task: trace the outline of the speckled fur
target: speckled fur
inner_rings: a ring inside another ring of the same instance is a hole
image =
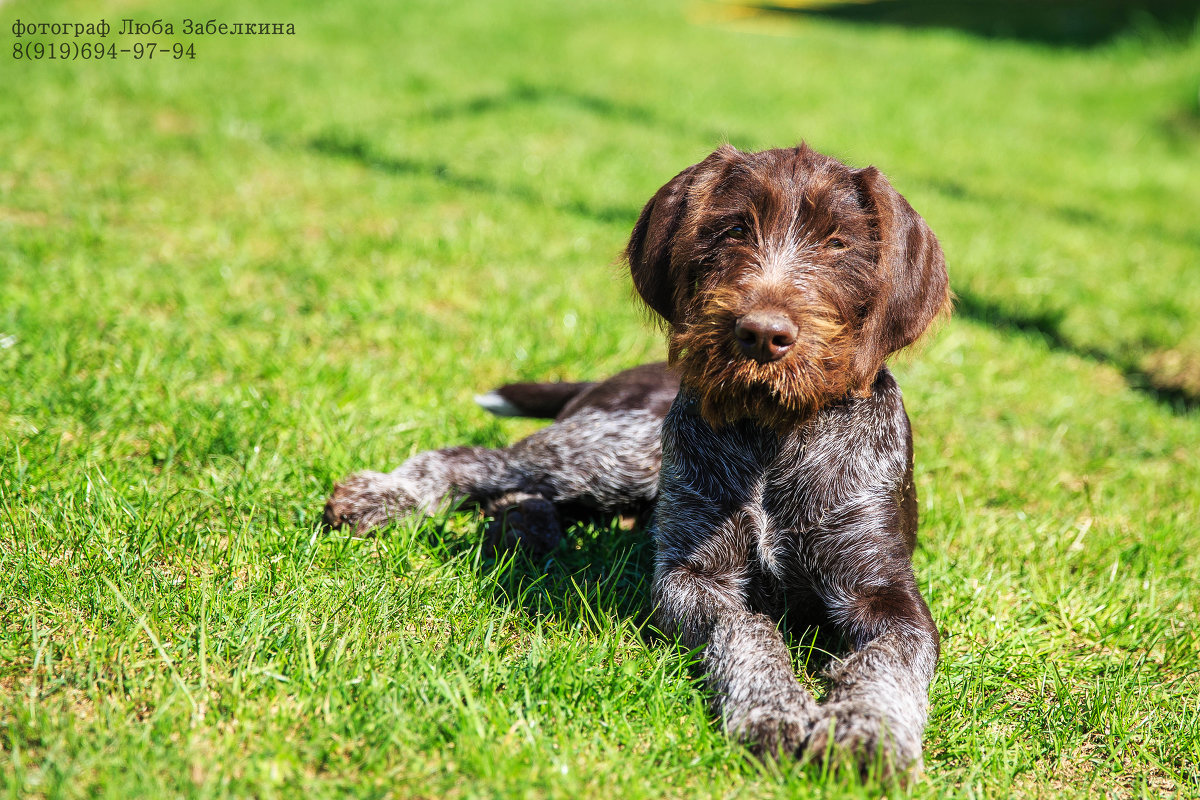
[[[654,410],[609,410],[586,408],[506,448],[456,447],[419,453],[390,473],[360,472],[341,481],[327,503],[324,518],[330,527],[350,526],[362,532],[411,515],[429,515],[459,502],[476,503],[502,524],[495,531],[525,542],[532,551],[547,551],[557,544],[561,526],[555,507],[571,506],[611,515],[645,511],[656,499],[660,454],[661,413]]]
[[[929,228],[875,169],[855,170],[804,147],[744,154],[726,146],[674,178],[645,206],[626,252],[639,294],[668,326],[671,356],[681,372],[682,389],[664,423],[659,494],[652,527],[657,550],[653,592],[661,628],[677,635],[687,648],[700,648],[715,706],[728,731],[761,752],[847,759],[864,770],[879,762],[886,773],[906,777],[919,770],[929,688],[938,657],[938,635],[911,568],[917,521],[910,427],[898,387],[882,360],[919,337],[949,302],[943,256]],[[834,627],[852,650],[826,672],[832,688],[820,704],[799,685],[778,626],[783,613]],[[791,322],[795,342],[770,359],[737,336],[738,320],[764,314]]]
[[[705,664],[718,710],[730,732],[761,750],[824,756],[831,720],[838,750],[856,751],[866,765],[880,754],[905,771],[919,766],[928,688],[938,654],[937,631],[918,591],[910,560],[915,532],[904,520],[916,518],[909,427],[898,387],[885,368],[866,398],[851,397],[822,409],[809,423],[782,434],[750,420],[715,428],[688,410],[690,398],[683,394],[664,422],[660,497],[653,522],[657,549],[654,592],[660,622],[690,648],[705,647]],[[855,651],[829,671],[834,688],[820,706],[797,683],[777,622],[784,607],[800,619],[833,625]]]

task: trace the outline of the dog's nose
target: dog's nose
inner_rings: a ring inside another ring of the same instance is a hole
[[[751,312],[738,319],[735,325],[735,334],[745,354],[762,364],[782,358],[796,341],[797,328],[787,317],[777,313],[763,312]]]

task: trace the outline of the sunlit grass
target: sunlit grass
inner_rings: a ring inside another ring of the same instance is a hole
[[[421,449],[459,443],[503,445],[536,425],[487,417],[471,396],[506,379],[595,378],[663,354],[616,260],[640,207],[657,187],[725,139],[748,149],[807,141],[854,164],[877,163],[934,227],[946,251],[959,312],[924,348],[895,365],[915,427],[922,528],[916,570],[944,638],[918,797],[1200,795],[1200,695],[1195,533],[1200,524],[1200,429],[1188,372],[1200,361],[1200,137],[1194,32],[1135,27],[1098,42],[983,35],[956,18],[934,26],[781,14],[751,19],[715,5],[345,3],[309,9],[275,2],[208,5],[205,18],[294,21],[296,37],[206,37],[194,63],[4,61],[0,73],[0,778],[8,796],[845,797],[903,793],[788,763],[757,763],[713,724],[689,656],[657,638],[649,624],[650,547],[641,534],[603,523],[578,529],[548,559],[484,555],[478,521],[468,513],[393,528],[370,540],[314,530],[331,483],[352,469],[389,467]],[[0,31],[15,21],[187,17],[193,6],[11,1],[0,7]]]

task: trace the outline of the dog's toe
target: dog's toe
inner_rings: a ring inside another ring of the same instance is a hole
[[[797,754],[811,725],[809,718],[798,710],[768,706],[762,706],[750,710],[729,725],[730,732],[759,756],[792,755]]]
[[[812,724],[803,747],[803,754],[806,760],[823,763],[846,764],[856,769],[864,777],[871,774],[881,779],[906,781],[921,772],[922,762],[920,741],[910,742],[902,733],[891,729],[886,719],[873,710],[859,708],[851,704],[838,703],[823,708],[821,713]]]
[[[328,529],[349,528],[361,533],[381,525],[390,519],[401,517],[412,510],[413,502],[390,481],[385,473],[363,472],[352,475],[335,485],[333,492],[326,502],[323,514],[323,524]]]
[[[323,513],[323,527],[329,530],[340,528],[349,521],[345,513],[343,505],[340,503],[335,487],[335,492],[326,502]]]

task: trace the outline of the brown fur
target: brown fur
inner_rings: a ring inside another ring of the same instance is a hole
[[[674,178],[644,208],[625,253],[640,297],[669,325],[669,357],[685,385],[698,397],[701,416],[718,426],[748,417],[777,428],[803,423],[817,410],[849,394],[864,396],[888,354],[913,343],[949,305],[942,252],[927,225],[874,167],[857,170],[804,146],[746,154],[726,145]],[[734,332],[736,322],[753,311],[784,315],[799,330],[796,342],[780,360],[762,363],[745,356]]]

